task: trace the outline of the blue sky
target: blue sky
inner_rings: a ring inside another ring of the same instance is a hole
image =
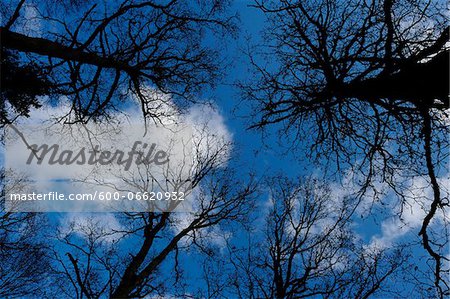
[[[213,92],[217,97],[217,104],[224,117],[237,145],[239,154],[234,160],[235,164],[241,163],[253,170],[259,175],[276,175],[281,173],[289,177],[295,177],[301,175],[312,175],[321,177],[324,173],[312,163],[303,157],[302,149],[291,151],[287,140],[282,147],[283,141],[277,137],[277,126],[267,127],[263,136],[258,130],[248,130],[248,125],[253,122],[248,116],[250,112],[249,107],[240,103],[241,97],[240,90],[231,84],[238,80],[245,80],[252,76],[248,68],[250,59],[243,53],[248,36],[251,44],[257,44],[264,43],[261,34],[266,24],[265,16],[257,9],[247,6],[253,1],[236,1],[234,5],[240,16],[240,27],[241,33],[238,40],[227,48],[228,54],[234,57],[235,63],[228,73],[225,82],[230,84],[222,84]],[[390,193],[383,200],[384,204],[375,203],[370,213],[356,213],[354,220],[354,230],[368,244],[375,240],[390,239],[392,245],[412,242],[416,244],[412,250],[414,258],[410,261],[422,268],[426,268],[426,254],[421,246],[420,241],[417,235],[423,211],[417,206],[410,209],[406,208],[405,213],[406,218],[411,217],[405,224],[399,224],[398,217],[394,212],[398,207],[398,202],[394,194]],[[420,178],[411,183],[411,190],[421,185]],[[328,179],[330,184],[341,183],[336,181],[337,177],[332,176]],[[233,112],[238,104],[238,113]],[[442,176],[445,182],[446,171]]]
[[[253,1],[237,0],[232,7],[240,15],[238,39],[232,40],[227,44],[225,55],[233,61],[232,65],[227,69],[225,78],[212,92],[212,97],[224,118],[228,128],[233,134],[234,140],[239,154],[237,160],[260,174],[276,173],[281,172],[295,176],[304,169],[299,158],[294,155],[288,155],[285,147],[280,147],[279,141],[276,135],[277,126],[267,128],[264,132],[254,129],[248,129],[254,120],[250,117],[251,111],[250,105],[242,100],[242,92],[236,84],[243,81],[247,82],[252,75],[252,71],[246,45],[263,44],[261,34],[266,24],[266,17],[257,9],[249,6]]]
[[[265,16],[258,10],[248,6],[252,1],[239,0],[234,2],[232,9],[237,11],[240,17],[238,38],[227,40],[227,45],[220,45],[225,50],[222,54],[226,56],[234,63],[226,69],[226,75],[217,87],[204,95],[205,100],[212,100],[223,118],[226,128],[231,132],[235,151],[229,163],[239,168],[242,173],[254,172],[258,178],[268,176],[282,174],[289,177],[296,177],[300,175],[313,175],[319,177],[324,176],[322,171],[304,157],[302,149],[290,150],[287,142],[282,146],[284,141],[278,138],[277,126],[268,127],[263,134],[256,130],[248,130],[253,120],[248,117],[252,113],[250,105],[243,102],[241,92],[235,84],[240,80],[247,80],[252,74],[249,68],[249,59],[244,52],[248,37],[251,44],[262,44],[261,33],[266,23]],[[392,235],[392,230],[397,224],[391,214],[390,205],[394,208],[395,198],[386,199],[388,210],[376,204],[370,216],[362,211],[355,214],[355,233],[359,234],[365,242],[370,243],[374,236],[392,243],[402,240],[417,241],[417,227],[402,230],[398,229],[399,239]],[[340,181],[335,181],[336,177],[330,176],[329,183],[337,198],[346,192],[339,188]],[[196,259],[193,255],[186,254],[184,262],[188,268],[196,268]],[[50,220],[56,222],[63,218],[77,217],[72,214],[54,213]],[[417,255],[417,264],[426,262],[419,259],[425,254],[420,247],[415,247],[414,251]],[[263,192],[259,199],[263,207],[269,195],[266,189],[262,186]],[[192,276],[192,289],[202,285],[195,278],[198,273]],[[242,244],[246,242],[242,235],[236,235],[239,237],[235,241]],[[412,225],[417,225],[413,214],[410,218]],[[125,250],[130,247],[131,242],[123,245]],[[107,216],[105,221],[111,223],[111,219]],[[208,42],[215,42],[215,40],[208,40]]]

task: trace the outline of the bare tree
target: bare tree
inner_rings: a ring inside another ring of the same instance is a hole
[[[11,177],[5,178],[4,170],[1,170],[0,179],[0,185],[1,189],[0,198],[0,296],[5,298],[30,296],[39,294],[40,289],[47,278],[47,269],[49,265],[49,260],[46,254],[47,247],[43,238],[45,233],[40,229],[45,223],[43,216],[32,213],[14,213],[5,207],[5,195],[9,192],[22,192],[26,187],[26,180],[15,177]]]
[[[281,176],[269,181],[270,196],[265,219],[256,222],[249,231],[249,245],[229,245],[231,274],[226,281],[226,290],[238,298],[366,298],[373,296],[394,296],[397,290],[386,288],[390,280],[395,280],[405,265],[407,255],[400,249],[382,249],[364,245],[352,229],[352,214],[351,201],[336,199],[325,184],[315,179],[302,179],[293,181]]]
[[[186,200],[192,210],[184,212],[171,212],[179,202],[169,203],[170,210],[160,211],[151,208],[146,212],[130,212],[116,213],[112,216],[120,225],[116,227],[109,221],[106,226],[94,218],[86,218],[82,223],[75,221],[69,226],[64,225],[58,237],[61,250],[55,251],[54,260],[54,272],[57,276],[66,278],[65,283],[58,286],[71,298],[75,293],[78,298],[96,298],[107,296],[115,298],[175,295],[184,296],[183,268],[180,259],[186,251],[195,249],[204,254],[210,254],[209,234],[214,232],[221,234],[221,227],[229,227],[231,223],[245,219],[251,210],[255,191],[255,184],[252,180],[244,181],[236,179],[236,173],[224,164],[222,153],[229,151],[229,143],[214,148],[211,138],[205,144],[202,138],[209,138],[202,135],[197,141],[193,156],[189,156],[187,160],[194,159],[194,163],[189,172],[191,195]],[[155,191],[153,183],[154,174],[142,164],[140,173],[136,176],[120,174],[128,191],[133,192]],[[173,180],[167,171],[164,181]],[[115,185],[116,190],[124,190]]]
[[[440,297],[449,292],[448,282],[445,278],[448,269],[443,268],[448,240],[445,230],[433,231],[429,223],[438,215],[446,215],[448,197],[445,185],[439,183],[440,176],[446,175],[446,163],[448,155],[448,94],[449,86],[448,63],[449,59],[447,18],[444,14],[446,3],[439,1],[313,1],[256,1],[255,6],[267,15],[270,25],[266,32],[267,50],[252,49],[252,53],[264,52],[271,61],[264,66],[255,54],[251,55],[258,77],[257,81],[244,86],[245,93],[255,106],[259,118],[252,127],[262,128],[275,123],[282,124],[282,129],[296,144],[308,146],[307,155],[317,161],[324,162],[341,172],[351,170],[359,180],[361,195],[374,188],[377,181],[388,184],[401,199],[401,204],[419,200],[407,190],[404,181],[414,177],[427,177],[433,195],[428,198],[429,204],[419,233],[424,248],[434,262],[435,286]]]
[[[217,76],[219,60],[214,51],[203,42],[204,32],[215,32],[222,34],[232,31],[232,17],[222,16],[227,1],[200,1],[194,2],[181,0],[163,1],[123,1],[111,3],[88,1],[42,1],[36,4],[19,1],[3,2],[0,8],[3,16],[1,29],[3,65],[1,74],[9,74],[3,82],[9,84],[2,93],[2,101],[9,102],[9,106],[2,106],[3,123],[12,122],[17,116],[26,115],[28,108],[48,102],[42,95],[50,96],[50,102],[60,101],[62,95],[69,101],[70,110],[64,118],[66,122],[86,122],[92,118],[97,119],[108,115],[108,111],[119,109],[132,93],[141,104],[143,115],[157,120],[161,113],[158,109],[162,100],[148,97],[142,90],[146,87],[156,88],[177,98],[181,107],[194,100],[193,94],[212,84]],[[20,77],[20,74],[26,74],[30,80],[27,84],[28,91],[7,79]],[[23,102],[14,95],[26,93],[32,98],[32,102]]]

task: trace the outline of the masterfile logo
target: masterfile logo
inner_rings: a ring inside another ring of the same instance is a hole
[[[92,150],[82,146],[78,152],[68,149],[60,151],[60,144],[55,144],[51,145],[45,144],[40,145],[34,144],[29,147],[30,153],[26,163],[29,165],[35,160],[37,164],[41,165],[45,161],[50,165],[58,164],[63,165],[71,165],[75,163],[78,165],[82,165],[86,164],[93,165],[97,164],[106,165],[116,163],[119,165],[123,165],[125,170],[129,170],[133,161],[137,164],[145,164],[147,165],[153,163],[157,165],[161,165],[169,162],[168,153],[162,150],[155,150],[157,144],[153,143],[149,146],[146,142],[136,141],[133,144],[132,149],[126,153],[124,151],[117,149],[113,152],[108,150],[101,151],[97,144]],[[141,145],[142,147],[142,151],[137,151]],[[134,160],[134,155],[137,158]]]
[[[8,126],[5,136],[5,161],[7,192],[12,195],[8,197],[12,210],[33,212],[46,211],[186,211],[186,204],[174,203],[175,199],[188,199],[192,188],[191,179],[195,166],[192,129],[188,126],[149,126],[128,124],[112,125],[84,124],[76,125],[65,125],[39,126],[26,125],[20,126],[14,125]],[[19,191],[14,188],[20,180],[22,186]],[[44,194],[60,194],[57,199]],[[71,200],[82,196],[91,200]],[[29,194],[36,194],[31,200]]]

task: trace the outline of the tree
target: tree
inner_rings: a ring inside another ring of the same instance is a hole
[[[7,87],[2,94],[2,99],[10,104],[15,110],[8,110],[7,118],[3,107],[3,123],[11,122],[15,117],[27,114],[28,107],[41,105],[50,99],[41,95],[50,96],[51,104],[62,99],[70,102],[70,109],[64,119],[67,123],[83,122],[108,116],[108,112],[121,109],[126,98],[133,94],[140,102],[143,115],[156,121],[161,116],[158,108],[163,100],[146,97],[143,87],[151,87],[176,97],[181,107],[194,100],[193,94],[213,83],[218,74],[218,60],[213,49],[202,42],[205,31],[225,34],[232,31],[232,17],[222,16],[226,2],[220,1],[201,1],[195,2],[178,0],[164,1],[125,1],[110,3],[87,1],[45,1],[34,6],[22,0],[15,5],[2,4],[3,23],[0,29],[4,59],[1,73],[17,79],[24,71],[33,82],[31,91],[21,90],[21,86],[4,81]],[[17,95],[26,92],[34,100],[30,103],[17,102]],[[20,66],[12,59],[20,56]],[[31,28],[26,22],[34,22],[35,28]],[[33,16],[27,18],[27,11]]]
[[[1,118],[2,119],[0,123],[2,126],[6,123],[10,122],[14,122],[14,118],[9,122],[7,109],[8,110],[5,104],[8,101],[15,115],[24,116],[28,116],[31,108],[40,108],[38,97],[46,95],[51,91],[51,85],[46,79],[39,75],[38,65],[31,65],[21,66],[18,57],[12,52],[2,48],[1,59],[1,97],[2,103],[0,108]]]
[[[171,212],[180,202],[169,202],[169,210],[159,211],[153,208],[145,211],[114,213],[106,225],[93,218],[85,217],[81,223],[76,219],[58,234],[59,250],[55,250],[53,270],[56,276],[55,281],[65,281],[58,286],[68,297],[95,298],[106,296],[117,298],[176,295],[184,296],[182,268],[180,258],[188,251],[197,248],[200,253],[209,254],[210,250],[209,234],[221,228],[231,226],[236,222],[244,220],[252,209],[255,184],[252,180],[246,182],[235,179],[236,175],[232,168],[225,165],[223,154],[229,152],[230,144],[224,143],[207,133],[204,128],[199,128],[195,138],[194,156],[186,156],[183,161],[195,160],[194,165],[186,164],[181,165],[182,169],[189,169],[190,187],[190,198],[188,202],[192,210],[185,212]],[[118,174],[124,183],[120,187],[113,185],[116,190],[135,192],[149,192],[155,190],[155,171],[142,164],[137,173]],[[174,177],[167,171],[162,181],[171,181]],[[178,294],[168,293],[170,286],[176,286]],[[100,185],[105,185],[100,176],[95,176]],[[114,227],[111,218],[121,224]]]
[[[342,202],[340,198],[334,197],[330,190],[324,183],[312,178],[291,180],[282,176],[268,180],[267,185],[269,189],[269,201],[265,219],[251,227],[249,246],[229,245],[230,261],[233,275],[226,281],[227,289],[239,298],[367,298],[373,295],[379,296],[394,295],[396,290],[383,287],[404,268],[407,255],[398,248],[390,251],[363,245],[352,229],[352,213],[351,202],[347,199]]]
[[[3,168],[0,175],[0,184],[1,188],[0,199],[0,297],[25,297],[39,294],[42,284],[47,279],[47,269],[49,266],[49,261],[46,254],[46,246],[43,240],[43,232],[40,228],[45,223],[45,219],[40,215],[33,213],[15,213],[5,208],[5,195],[10,192],[19,192],[24,189],[27,181],[22,178],[14,177],[10,176],[6,179]]]
[[[380,182],[388,184],[400,198],[400,205],[419,200],[404,187],[405,181],[414,177],[427,177],[432,192],[420,232],[423,247],[434,262],[435,287],[441,298],[450,291],[445,276],[449,269],[443,268],[448,237],[445,232],[432,229],[430,223],[439,213],[445,218],[448,203],[446,186],[439,182],[445,174],[448,126],[448,63],[449,59],[447,18],[443,14],[445,3],[438,1],[350,1],[344,2],[326,1],[285,1],[256,1],[254,6],[266,14],[270,22],[266,35],[268,64],[263,65],[257,55],[251,55],[258,78],[255,82],[243,85],[246,96],[255,106],[257,121],[251,125],[255,128],[263,128],[273,124],[282,124],[282,131],[293,138],[294,144],[310,145],[307,155],[317,161],[323,161],[341,173],[352,172],[359,183],[361,194],[366,194]]]
[[[121,111],[136,99],[140,104],[145,122],[149,119],[162,123],[167,115],[165,99],[174,100],[180,110],[195,101],[194,95],[211,85],[220,74],[218,67],[220,60],[204,38],[206,32],[224,36],[233,31],[233,17],[223,14],[228,1],[186,1],[182,0],[101,2],[95,1],[42,1],[35,6],[22,0],[13,5],[1,4],[3,20],[0,30],[2,42],[2,96],[2,125],[14,122],[17,118],[28,115],[31,109],[67,101],[70,108],[60,120],[68,124],[102,121],[112,116],[112,112]],[[244,216],[248,208],[248,200],[253,192],[253,183],[246,186],[231,185],[229,170],[215,170],[211,163],[218,159],[217,153],[200,161],[191,186],[197,186],[199,209],[188,215],[192,218],[187,226],[174,235],[173,230],[177,222],[185,223],[169,212],[126,213],[118,215],[127,231],[104,231],[75,225],[58,237],[67,250],[65,255],[60,254],[59,248],[53,247],[53,274],[66,279],[63,284],[60,280],[53,280],[55,289],[70,297],[96,297],[104,295],[117,297],[140,296],[155,292],[164,292],[167,282],[162,283],[157,274],[163,264],[173,255],[177,264],[181,241],[192,239],[195,245],[200,247],[201,232],[229,220],[235,220]],[[126,236],[138,244],[136,252],[120,243]],[[27,79],[29,90],[23,90],[19,80]],[[116,238],[112,245],[104,240],[111,236]],[[121,249],[126,248],[127,254],[114,250],[116,245]],[[35,29],[26,24],[31,21],[35,22]],[[148,89],[159,91],[149,95]]]

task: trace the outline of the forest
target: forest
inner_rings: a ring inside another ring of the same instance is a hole
[[[448,1],[434,0],[1,0],[0,171],[0,298],[289,298],[448,298],[450,294],[449,156],[450,110],[449,92],[450,8]]]

